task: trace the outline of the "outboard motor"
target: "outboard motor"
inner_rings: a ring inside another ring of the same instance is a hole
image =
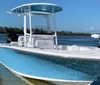
[[[10,34],[8,34],[7,37],[7,43],[10,43],[12,41],[18,41],[18,36],[16,34],[12,33]]]
[[[100,35],[98,34],[92,34],[91,36],[92,38],[96,38],[99,39],[99,43],[98,48],[100,48]]]
[[[100,85],[100,76],[98,76],[93,82],[93,83],[89,85]]]

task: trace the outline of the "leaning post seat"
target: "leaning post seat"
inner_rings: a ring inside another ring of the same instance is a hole
[[[24,36],[20,36],[19,38],[18,36],[18,45],[20,46],[24,46]]]
[[[52,35],[32,35],[32,36],[33,39],[31,39],[35,41],[33,41],[34,47],[40,48],[53,49],[54,47],[54,37],[56,36]]]
[[[20,46],[24,46],[24,36],[19,36],[18,39],[18,45]],[[27,42],[29,40],[29,36],[26,37],[27,41],[26,39]]]

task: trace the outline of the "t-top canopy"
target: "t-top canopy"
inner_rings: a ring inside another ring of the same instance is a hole
[[[47,3],[31,3],[29,4],[25,4],[14,8],[9,12],[14,13],[21,14],[28,13],[28,12],[40,14],[38,13],[51,13],[51,14],[62,11],[63,10],[62,7],[59,6],[55,4]]]

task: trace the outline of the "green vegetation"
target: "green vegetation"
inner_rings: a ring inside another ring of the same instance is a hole
[[[23,28],[20,28],[14,27],[15,28],[11,27],[0,27],[0,33],[4,33],[8,34],[9,33],[14,33],[23,34]]]
[[[12,33],[23,34],[23,28],[11,27],[0,27],[0,33],[7,33],[5,34]],[[74,36],[90,36],[92,34],[86,33],[75,32],[63,31],[57,31],[57,34],[60,35]],[[36,28],[34,29],[33,30],[34,34],[48,34],[46,30],[43,30],[43,28],[40,29]],[[54,34],[53,30],[50,34]],[[27,29],[28,34],[29,33],[29,29]]]
[[[73,32],[71,31],[72,32],[67,31],[58,31],[57,33],[58,35],[62,35],[73,36],[91,36],[91,34],[89,33],[75,32]]]

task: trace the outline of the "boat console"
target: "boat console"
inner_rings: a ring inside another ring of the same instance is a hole
[[[9,13],[14,14],[12,13],[16,13],[16,14],[24,16],[24,36],[20,36],[18,39],[18,44],[19,46],[30,47],[45,48],[54,49],[54,44],[57,48],[58,43],[57,41],[57,37],[56,26],[55,13],[59,12],[63,10],[62,7],[59,6],[55,4],[47,3],[29,3],[31,4],[27,4],[16,7],[12,9]],[[34,16],[44,16],[46,18],[47,24],[47,30],[49,34],[50,32],[50,16],[54,17],[53,18],[54,24],[54,28],[55,32],[54,35],[39,35],[33,34],[32,29],[32,17]],[[27,31],[27,15],[29,19],[29,27],[30,31],[28,35]]]
[[[43,48],[54,49],[54,37],[56,36],[52,35],[32,35],[31,39],[30,36],[27,36],[26,39],[26,47],[30,47],[39,48]],[[20,36],[18,39],[18,46],[22,46],[23,48],[24,44],[24,36]]]

